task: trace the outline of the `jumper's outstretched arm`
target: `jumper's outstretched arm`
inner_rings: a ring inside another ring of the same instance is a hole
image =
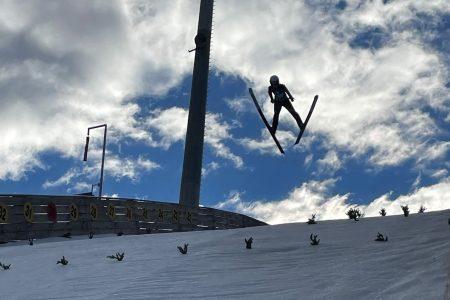
[[[268,89],[268,94],[270,98],[272,104],[273,102],[274,104],[274,98],[272,92],[271,93],[270,89]]]
[[[289,98],[293,103],[294,99],[294,98],[286,86],[286,92],[288,95]]]

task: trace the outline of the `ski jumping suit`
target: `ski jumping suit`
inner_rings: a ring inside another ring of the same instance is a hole
[[[272,130],[275,135],[278,125],[279,115],[282,107],[285,107],[294,118],[296,121],[299,128],[303,128],[303,123],[299,115],[295,110],[290,101],[288,95],[292,98],[292,96],[284,84],[279,84],[275,85],[270,85],[268,88],[268,93],[271,100],[274,104],[274,114],[272,122]]]

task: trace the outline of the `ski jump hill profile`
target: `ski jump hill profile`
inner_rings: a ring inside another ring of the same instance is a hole
[[[449,266],[450,228],[448,221],[450,210],[419,213],[413,213],[406,217],[402,215],[391,215],[376,217],[365,217],[356,222],[350,219],[338,220],[319,220],[313,225],[306,222],[252,227],[230,230],[215,230],[120,236],[97,235],[90,239],[87,235],[69,238],[59,237],[29,241],[21,241],[0,245],[0,271],[2,299],[14,300],[31,299],[41,300],[56,299],[224,299],[291,299],[313,300],[332,299],[336,300],[359,299],[369,300],[378,299],[388,300],[409,299],[419,300],[450,299],[450,270]],[[317,245],[313,245],[311,235],[317,238]],[[251,240],[253,245],[248,249],[245,242]],[[187,245],[181,254],[178,248]],[[111,259],[114,254],[120,258]]]

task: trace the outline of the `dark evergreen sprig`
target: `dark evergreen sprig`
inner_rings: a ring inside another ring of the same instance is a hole
[[[386,242],[388,241],[388,237],[387,236],[385,237],[380,233],[378,231],[377,238],[376,237],[375,241]]]
[[[320,239],[317,239],[318,235],[314,235],[312,234],[310,235],[311,245],[319,245]]]
[[[308,224],[312,225],[310,224],[316,224],[315,218],[316,216],[316,214],[312,214],[312,217],[308,219],[307,224]]]
[[[419,209],[418,213],[424,213],[426,209],[422,204]]]
[[[92,232],[90,232],[88,237],[90,238],[88,239],[92,239],[94,235],[94,233]]]
[[[3,264],[0,262],[0,267],[4,269],[2,270],[9,270],[11,265],[10,263],[9,265]]]
[[[379,213],[380,213],[381,216],[386,216],[387,213],[386,212],[385,208],[382,208]]]
[[[64,236],[61,237],[67,238],[71,238],[72,237],[71,232],[68,232],[62,235]]]
[[[29,245],[32,246],[33,246],[34,242],[34,241],[31,237],[29,240]]]
[[[253,239],[251,236],[248,240],[245,238],[246,248],[247,249],[252,249],[252,245]]]
[[[408,205],[404,205],[406,206],[401,206],[401,207],[403,211],[404,216],[407,217],[409,216],[409,210]]]
[[[64,256],[58,261],[57,260],[57,264],[67,265],[69,262]]]
[[[181,254],[187,254],[188,249],[188,245],[190,244],[184,244],[184,245],[183,249],[181,246],[177,246],[177,247]]]
[[[121,253],[118,252],[114,255],[107,256],[107,258],[114,259],[116,259],[118,261],[122,261],[124,258],[124,253],[125,252]]]
[[[360,217],[364,216],[363,215],[359,209],[355,208],[350,208],[350,209],[347,213],[346,211],[346,215],[348,215],[349,219],[354,219],[352,220],[358,221]]]

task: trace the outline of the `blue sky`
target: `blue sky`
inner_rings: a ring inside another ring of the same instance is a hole
[[[393,214],[401,213],[400,205],[409,204],[413,210],[424,204],[429,210],[449,209],[450,178],[449,174],[450,84],[450,5],[445,1],[281,1],[233,1],[216,1],[215,8],[201,194],[201,204],[248,214],[271,223],[303,221],[313,213],[324,219],[343,218],[350,205],[358,205],[369,216],[375,216],[382,206]],[[0,117],[2,142],[0,146],[0,193],[50,194],[67,195],[89,191],[99,181],[102,129],[92,130],[88,162],[82,162],[86,130],[91,126],[108,123],[107,149],[103,193],[108,196],[178,202],[189,96],[194,55],[186,51],[194,47],[199,1],[131,1],[49,1],[39,4],[32,1],[1,1],[0,6]],[[272,107],[266,93],[269,77],[276,73],[297,100],[292,104],[304,119],[315,93],[321,96],[301,144],[293,147],[297,129],[293,119],[285,110],[281,113],[278,135],[287,155],[280,155],[259,117],[248,95],[248,87],[253,87],[267,118],[271,121]]]

